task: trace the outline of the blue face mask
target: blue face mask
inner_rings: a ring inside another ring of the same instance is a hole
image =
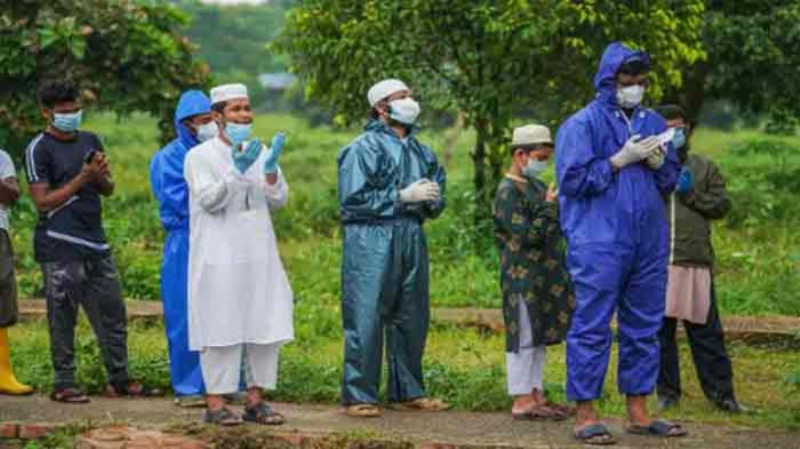
[[[251,134],[252,124],[242,124],[230,122],[226,124],[225,131],[226,136],[229,138],[234,145],[238,145],[248,138]]]
[[[62,132],[71,133],[76,131],[80,126],[82,122],[82,109],[74,113],[65,114],[57,113],[53,113],[53,126]]]
[[[547,161],[540,161],[530,158],[528,164],[523,171],[525,175],[531,178],[537,178],[546,170],[547,166]]]
[[[679,149],[684,147],[686,143],[686,127],[676,127],[672,141],[673,145],[675,149]]]

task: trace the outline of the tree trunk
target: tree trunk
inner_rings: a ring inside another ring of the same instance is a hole
[[[461,110],[458,110],[455,123],[448,132],[445,138],[443,153],[443,163],[446,168],[450,167],[458,139],[463,129],[465,121],[464,114]]]
[[[489,217],[490,204],[486,174],[487,168],[486,159],[486,147],[488,130],[486,121],[478,119],[474,124],[477,136],[475,146],[472,155],[474,166],[475,207],[474,217],[476,226],[480,227],[481,223]]]
[[[684,109],[690,121],[695,123],[699,120],[706,97],[705,93],[706,83],[706,79],[710,68],[706,62],[699,62],[684,72],[683,81],[682,86],[677,90],[668,93],[665,97],[665,102],[672,103],[679,105]]]

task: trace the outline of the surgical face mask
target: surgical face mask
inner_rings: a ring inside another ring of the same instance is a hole
[[[676,149],[680,149],[684,147],[686,143],[686,127],[676,127],[674,133],[672,141],[673,145]]]
[[[62,132],[71,133],[76,131],[80,126],[82,122],[82,110],[76,111],[78,112],[65,114],[59,113],[53,113],[53,126]]]
[[[212,121],[211,122],[201,125],[196,128],[196,137],[199,142],[204,142],[208,140],[212,139],[218,136],[219,132],[219,128],[216,122]]]
[[[636,107],[641,103],[644,96],[645,90],[644,86],[638,85],[632,85],[634,86],[618,87],[616,96],[619,106],[625,109],[632,109]]]
[[[523,171],[525,175],[531,178],[537,178],[546,170],[547,166],[547,161],[539,161],[530,157],[528,163]]]
[[[226,124],[225,133],[234,145],[237,145],[241,143],[249,137],[251,133],[252,125],[251,123],[245,124],[233,123],[235,122],[230,122]]]
[[[419,104],[410,97],[393,101],[389,104],[390,108],[390,117],[398,122],[407,125],[413,125],[418,117],[421,111]]]

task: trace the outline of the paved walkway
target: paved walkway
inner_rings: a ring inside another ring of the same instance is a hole
[[[422,414],[406,412],[387,412],[381,419],[357,420],[343,415],[338,407],[301,404],[277,404],[276,408],[283,412],[289,420],[288,424],[279,428],[253,428],[230,431],[236,439],[276,431],[298,435],[297,441],[304,435],[355,435],[369,440],[382,441],[405,440],[425,449],[442,448],[574,448],[585,447],[572,440],[570,423],[515,422],[506,413],[484,413],[450,412],[434,414]],[[174,406],[169,399],[139,400],[113,400],[96,398],[89,405],[71,405],[54,403],[42,396],[20,397],[0,396],[0,422],[84,423],[90,421],[95,426],[125,422],[138,428],[171,428],[197,424],[203,411],[199,409],[181,409]],[[775,449],[799,448],[800,433],[777,433],[720,426],[688,424],[689,437],[669,441],[621,434],[621,422],[610,422],[618,437],[618,448],[696,448],[709,449],[757,447]],[[378,443],[366,445],[362,447],[384,447]]]
[[[776,339],[800,343],[800,317],[780,316],[746,317],[727,316],[722,318],[727,338],[731,340],[744,340],[750,342],[775,341]],[[501,309],[443,308],[437,308],[432,311],[433,320],[442,323],[448,323],[485,328],[495,331],[501,331],[504,327]],[[162,316],[163,312],[160,301],[128,301],[128,314],[133,318],[157,318]],[[20,300],[20,312],[23,317],[34,317],[47,315],[44,300]]]

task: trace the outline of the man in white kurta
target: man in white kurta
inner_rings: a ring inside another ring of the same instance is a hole
[[[190,190],[190,254],[188,300],[190,349],[200,351],[202,373],[207,389],[207,409],[203,420],[208,423],[234,425],[244,420],[265,424],[281,424],[285,419],[263,402],[264,390],[276,388],[279,348],[293,339],[292,292],[278,253],[278,247],[271,219],[271,210],[284,206],[288,198],[288,186],[276,163],[283,147],[283,135],[277,135],[269,149],[256,140],[248,140],[253,118],[245,85],[222,85],[211,90],[212,110],[221,131],[219,136],[196,147],[187,155],[184,173]],[[222,395],[237,392],[242,371],[248,391],[245,412],[241,417],[227,408]]]

